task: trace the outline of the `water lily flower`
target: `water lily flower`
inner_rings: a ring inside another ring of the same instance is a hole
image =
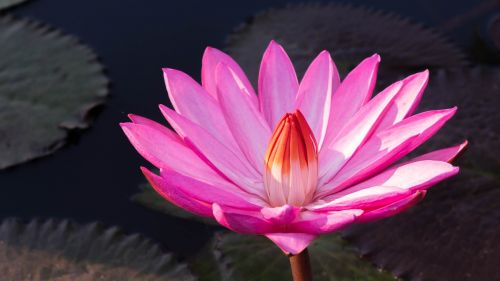
[[[429,187],[457,173],[460,169],[449,163],[466,145],[466,143],[428,153],[409,160],[400,160],[432,136],[454,115],[456,108],[433,110],[414,114],[428,80],[428,71],[417,73],[394,83],[372,97],[380,59],[376,54],[365,59],[341,80],[335,64],[327,51],[321,52],[312,62],[299,83],[295,70],[287,54],[280,45],[272,41],[264,53],[259,72],[257,93],[238,64],[226,54],[214,48],[207,48],[203,56],[201,85],[183,72],[167,68],[163,70],[167,90],[174,110],[162,105],[159,108],[175,132],[154,121],[135,115],[129,115],[132,122],[120,124],[126,135],[140,154],[159,170],[158,175],[143,167],[142,172],[157,192],[170,202],[196,215],[212,218],[225,227],[239,233],[265,235],[287,254],[295,255],[301,252],[319,235],[335,231],[353,223],[371,221],[394,215],[410,207],[423,198]]]

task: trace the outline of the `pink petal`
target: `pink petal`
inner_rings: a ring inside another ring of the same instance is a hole
[[[238,233],[249,234],[265,234],[277,231],[277,226],[265,219],[259,211],[251,211],[234,208],[229,207],[221,204],[214,203],[212,206],[213,214],[217,222],[231,230]]]
[[[430,71],[426,70],[425,71],[411,75],[403,80],[404,84],[387,113],[378,126],[377,131],[380,131],[399,122],[408,116],[411,115],[418,105],[420,101],[425,88],[427,85]]]
[[[315,235],[329,233],[340,229],[349,224],[353,223],[357,216],[361,215],[364,211],[356,209],[350,209],[348,210],[325,212],[303,211],[296,220],[288,225],[287,228],[290,232],[305,233],[313,234]]]
[[[183,139],[194,148],[215,167],[228,178],[236,184],[250,193],[264,197],[265,193],[262,181],[262,176],[244,159],[240,159],[226,147],[202,128],[168,108],[164,106],[159,106],[165,117]]]
[[[190,177],[185,176],[174,171],[175,170],[163,169],[161,171],[161,175],[166,185],[170,188],[176,188],[186,195],[199,201],[210,203],[223,203],[228,206],[233,206],[242,209],[261,209],[261,205],[265,202],[252,195],[242,191],[232,184],[228,183],[224,185],[213,185],[202,182]]]
[[[240,86],[244,89],[244,95],[245,93],[254,105],[258,106],[258,102],[257,97],[253,88],[251,84],[245,74],[241,68],[230,56],[219,50],[211,47],[207,47],[203,55],[202,64],[202,85],[216,100],[218,96],[217,94],[216,71],[217,66],[220,62],[226,65],[232,69],[239,82]]]
[[[293,221],[297,217],[300,212],[300,209],[301,208],[289,205],[285,205],[280,207],[265,207],[261,209],[261,213],[264,218],[275,224],[287,224]]]
[[[240,94],[241,90],[235,79],[234,73],[227,65],[220,64],[216,71],[219,99],[220,104],[227,123],[233,134],[240,148],[248,161],[253,164],[254,168],[261,173],[263,168],[265,152],[271,135],[271,131],[266,121],[258,110],[244,95]]]
[[[365,105],[351,118],[338,135],[328,146],[323,148],[320,152],[319,159],[319,174],[320,178],[319,187],[332,179],[333,177],[353,155],[361,144],[368,138],[382,116],[399,90],[402,84],[400,81],[387,88],[379,94],[374,97],[370,102]]]
[[[311,242],[316,238],[316,235],[307,234],[303,233],[270,233],[265,235],[268,238],[276,244],[285,254],[289,254],[294,255],[298,254],[308,247]]]
[[[409,152],[410,145],[415,141],[416,136],[404,136],[405,138],[401,139],[389,134],[380,134],[376,137],[373,137],[363,145],[359,149],[341,170],[337,174],[333,179],[320,188],[321,193],[317,195],[331,194],[341,190],[348,186],[358,182],[382,170]]]
[[[271,129],[275,127],[277,123],[285,113],[293,111],[298,87],[298,82],[295,70],[288,56],[282,46],[272,40],[265,52],[260,66],[258,87],[259,91],[260,108]]]
[[[387,170],[370,179],[367,180],[355,186],[355,188],[361,189],[376,186],[389,186],[412,190],[412,191],[425,189],[441,181],[458,173],[459,168],[452,165],[446,162],[430,160],[422,160],[413,162],[411,161],[398,165]]]
[[[468,143],[469,142],[465,141],[462,144],[455,146],[438,150],[419,156],[411,160],[413,161],[430,160],[434,160],[447,162],[451,162],[462,152],[465,147],[467,147]]]
[[[389,204],[406,196],[413,192],[409,190],[396,187],[382,186],[372,186],[374,187],[364,188],[355,187],[346,189],[342,191],[323,198],[311,206],[307,206],[308,210],[321,211],[321,212],[328,211],[335,211],[351,209],[371,209]]]
[[[380,56],[376,54],[364,60],[348,74],[334,93],[332,97],[330,113],[325,143],[329,143],[340,131],[362,106],[369,101],[375,86],[378,68],[380,61]]]
[[[206,130],[219,141],[224,144],[236,154],[243,156],[236,143],[225,121],[219,105],[215,99],[209,95],[201,86],[185,73],[171,69],[163,69],[165,82],[171,102],[177,112],[194,123],[202,127]]]
[[[412,136],[418,134],[417,138],[414,141],[409,148],[410,152],[434,135],[456,112],[457,108],[455,107],[450,109],[436,110],[428,111],[417,114],[407,118],[400,122],[385,130],[394,130],[396,134],[403,134],[408,136]]]
[[[175,205],[190,212],[200,216],[207,217],[213,217],[211,205],[206,202],[199,201],[191,198],[179,189],[174,186],[169,185],[160,177],[151,172],[147,168],[141,167],[141,169],[146,178],[154,189],[161,195],[170,202]]]
[[[306,71],[298,89],[296,106],[302,113],[305,117],[315,136],[315,137],[320,148],[328,125],[328,121],[330,113],[331,99],[334,88],[339,84],[338,72],[328,52],[324,51],[317,56]]]
[[[159,131],[164,134],[168,136],[166,137],[172,140],[172,141],[176,141],[180,143],[182,143],[182,141],[179,137],[179,136],[169,129],[163,125],[159,123],[144,117],[138,115],[132,114],[128,114],[129,119],[134,123],[137,124],[148,126]]]
[[[132,120],[142,122],[142,124],[128,123],[124,123],[120,124],[123,130],[136,150],[146,159],[158,168],[163,169],[173,169],[179,173],[199,180],[211,184],[224,186],[227,182],[203,160],[184,144],[177,135],[159,124],[145,118],[139,118],[133,115]],[[146,122],[150,124],[145,126]]]
[[[426,191],[422,190],[413,193],[410,195],[402,199],[391,204],[365,213],[357,218],[357,222],[363,223],[385,218],[393,216],[406,210],[413,206],[420,201],[425,197]]]

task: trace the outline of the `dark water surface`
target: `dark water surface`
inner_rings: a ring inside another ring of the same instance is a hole
[[[181,1],[97,0],[35,0],[15,9],[12,13],[44,22],[78,37],[99,55],[112,82],[111,97],[91,128],[73,140],[71,144],[51,156],[0,172],[0,217],[41,218],[72,218],[81,223],[97,220],[109,225],[119,225],[127,232],[139,232],[163,244],[165,248],[182,255],[189,255],[201,247],[215,229],[193,222],[172,218],[146,209],[129,201],[130,196],[138,191],[138,184],[145,181],[137,167],[148,164],[133,149],[119,128],[118,123],[127,120],[126,114],[131,112],[159,120],[163,120],[156,105],[160,103],[168,104],[161,68],[166,66],[182,70],[199,79],[202,52],[207,45],[224,48],[224,40],[234,27],[248,19],[254,14],[270,7],[282,7],[287,3],[300,1],[201,1],[185,0]],[[438,27],[475,4],[471,2],[456,3],[451,7],[448,1],[416,1],[411,3],[395,1],[353,1],[408,16],[430,26]],[[450,28],[447,35],[466,48],[473,44],[473,30],[467,27]]]

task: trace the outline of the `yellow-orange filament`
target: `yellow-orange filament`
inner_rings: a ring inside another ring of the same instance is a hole
[[[312,199],[316,189],[318,173],[317,144],[313,134],[307,122],[301,112],[297,110],[295,113],[287,113],[282,117],[274,131],[268,146],[265,158],[265,162],[264,181],[270,205],[274,207],[287,204],[297,206],[303,206],[309,203]]]

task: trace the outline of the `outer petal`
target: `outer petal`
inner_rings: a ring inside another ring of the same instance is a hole
[[[228,66],[221,64],[217,67],[217,84],[220,104],[227,123],[233,134],[240,148],[246,157],[258,172],[262,172],[265,152],[271,135],[271,131],[267,123],[256,107],[243,95],[239,94],[241,90],[235,78],[234,73]]]
[[[413,192],[407,189],[385,186],[372,186],[374,187],[364,188],[355,187],[346,189],[342,191],[326,197],[314,204],[306,208],[317,211],[334,211],[352,209],[371,209],[384,206],[407,196]]]
[[[353,223],[357,216],[361,215],[364,211],[357,209],[350,209],[348,210],[325,212],[302,211],[296,220],[287,226],[287,228],[290,232],[307,233],[316,235],[328,233],[338,230],[351,223]]]
[[[286,254],[290,254],[294,255],[298,254],[310,245],[309,244],[318,236],[304,233],[270,233],[265,235],[268,238],[272,241]]]
[[[361,144],[368,138],[378,122],[383,116],[391,102],[401,87],[402,83],[398,82],[390,86],[375,97],[358,111],[355,115],[344,127],[335,139],[330,143],[328,147],[324,147],[319,156],[319,175],[320,179],[319,184],[320,186],[330,180],[343,166],[352,156]]]
[[[391,204],[365,213],[359,217],[358,216],[357,222],[370,222],[375,220],[382,219],[388,217],[393,216],[404,211],[413,206],[420,201],[425,197],[426,191],[422,190],[413,193],[413,194]]]
[[[234,208],[229,207],[221,204],[214,203],[212,206],[213,214],[217,222],[231,230],[239,233],[250,234],[265,234],[275,232],[278,230],[278,227],[267,219],[265,219],[259,211],[251,211]]]
[[[182,142],[178,136],[166,128],[157,123],[145,118],[138,118],[134,116],[133,121],[141,120],[142,124],[126,123],[120,125],[132,144],[142,156],[158,168],[163,169],[172,169],[181,174],[194,178],[203,182],[222,186],[227,185],[227,181],[211,168],[208,163],[203,160]],[[146,122],[151,124],[144,125]]]
[[[219,105],[215,99],[209,95],[201,86],[185,73],[171,69],[163,69],[165,82],[171,102],[177,112],[206,130],[214,137],[230,149],[236,154],[243,156],[236,143],[225,121]]]
[[[305,73],[298,90],[296,107],[302,112],[313,132],[317,141],[319,147],[321,147],[327,129],[330,112],[332,94],[334,89],[334,83],[338,86],[338,72],[328,52],[323,50],[313,61]],[[336,76],[336,81],[333,80]]]
[[[248,97],[254,105],[258,106],[258,102],[257,97],[253,88],[251,84],[245,74],[241,68],[230,56],[219,50],[208,46],[205,50],[202,61],[202,85],[213,97],[217,99],[216,69],[217,65],[221,63],[225,64],[233,70],[242,89],[244,89],[243,94],[247,95]]]
[[[327,144],[337,135],[344,126],[365,103],[369,101],[375,86],[378,68],[380,61],[380,56],[376,54],[364,60],[346,76],[332,97],[332,103],[327,132],[327,136],[325,140]]]
[[[190,144],[205,158],[224,175],[239,186],[250,193],[262,196],[265,194],[262,183],[262,178],[254,168],[244,159],[240,159],[217,140],[202,128],[166,107],[160,106],[162,112],[169,122],[184,140],[186,143]]]
[[[427,85],[430,71],[426,70],[425,71],[411,75],[403,80],[404,85],[396,97],[392,105],[385,116],[381,121],[376,131],[380,131],[399,122],[408,116],[411,115],[418,105],[420,101],[425,88]]]
[[[237,207],[241,209],[247,209],[260,210],[264,202],[258,198],[252,195],[242,191],[235,186],[229,183],[221,186],[212,185],[201,182],[193,178],[182,175],[172,170],[161,170],[161,175],[167,185],[180,190],[191,198],[208,203],[222,203],[228,206]]]
[[[258,86],[259,90],[259,98],[261,110],[271,129],[275,127],[277,123],[285,113],[293,111],[298,87],[298,82],[294,67],[284,49],[274,41],[271,41],[265,52],[260,66]]]
[[[200,216],[209,217],[213,217],[211,205],[206,202],[199,201],[190,197],[179,189],[174,186],[169,185],[160,177],[156,175],[147,169],[141,166],[141,169],[146,178],[154,189],[162,196],[173,204],[190,212]]]
[[[465,141],[462,144],[455,146],[438,150],[419,156],[411,160],[413,161],[430,160],[434,160],[448,162],[452,162],[463,150],[463,149],[467,147],[468,143],[469,142]]]
[[[376,186],[392,186],[415,191],[416,190],[423,190],[441,181],[458,173],[459,168],[452,165],[446,162],[430,160],[422,160],[413,162],[411,161],[398,165],[387,170],[382,173],[355,186],[355,188],[361,189]]]
[[[291,222],[296,219],[300,212],[301,208],[289,205],[285,205],[280,207],[266,207],[262,208],[260,212],[265,219],[275,224],[287,224]]]

